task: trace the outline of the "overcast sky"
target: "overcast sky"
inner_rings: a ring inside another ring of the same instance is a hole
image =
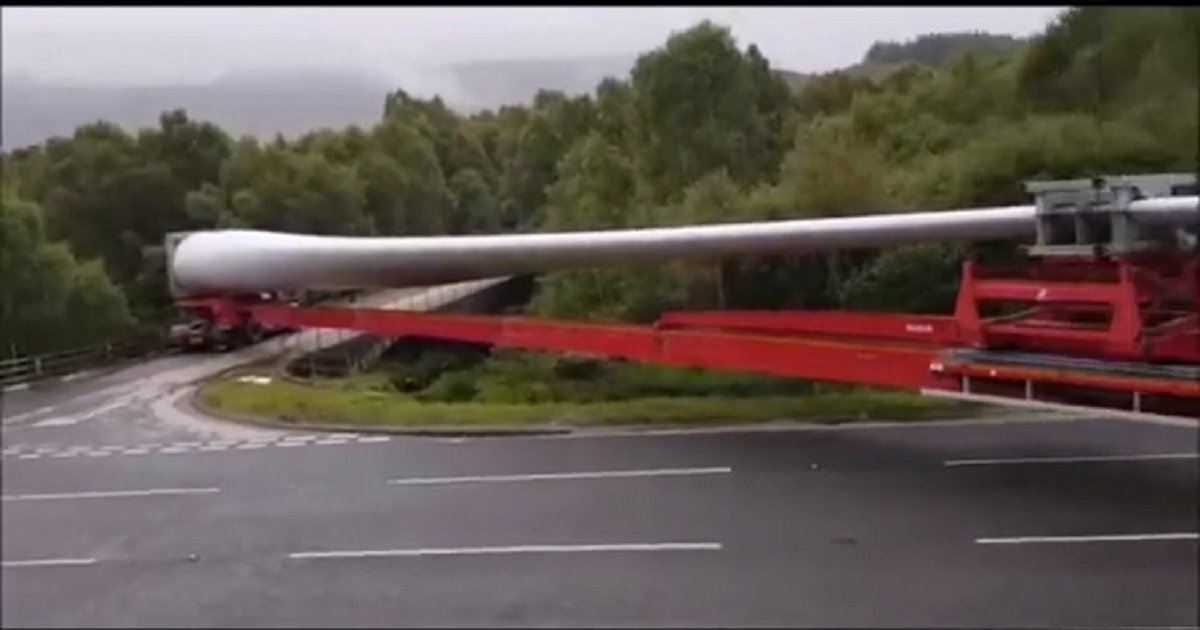
[[[18,72],[43,81],[102,84],[203,83],[231,72],[270,69],[350,69],[397,83],[463,61],[640,53],[662,44],[671,32],[683,29],[706,17],[730,27],[742,46],[755,42],[776,67],[805,72],[830,70],[857,62],[872,42],[883,39],[905,40],[921,33],[972,30],[1021,35],[1039,32],[1062,9],[1057,7],[888,8],[784,7],[761,8],[681,7],[641,8],[606,7],[514,8],[409,7],[318,8],[48,8],[3,8],[3,72]]]

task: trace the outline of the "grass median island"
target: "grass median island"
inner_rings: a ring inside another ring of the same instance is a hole
[[[565,426],[726,424],[786,420],[837,422],[853,420],[902,420],[963,415],[976,407],[900,392],[824,386],[805,381],[752,374],[734,373],[508,351],[489,353],[485,349],[441,344],[399,345],[374,372],[341,378],[319,379],[310,383],[274,378],[268,383],[244,382],[239,377],[264,372],[252,370],[231,373],[205,384],[197,394],[201,402],[214,411],[267,418],[298,424],[410,427],[465,426],[482,428],[526,425]]]

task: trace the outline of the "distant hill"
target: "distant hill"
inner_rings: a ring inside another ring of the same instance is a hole
[[[943,65],[960,53],[971,52],[982,54],[1004,54],[1014,52],[1028,40],[1007,35],[1000,35],[978,32],[944,33],[924,35],[907,42],[880,41],[872,45],[860,63],[838,70],[851,76],[878,81],[891,73],[911,63],[934,67]],[[787,81],[793,92],[798,94],[810,80],[819,74],[808,74],[779,70],[779,74]]]
[[[215,122],[234,135],[248,134],[267,138],[279,132],[289,137],[319,127],[342,127],[349,124],[373,124],[381,115],[388,86],[353,76],[307,73],[301,76],[243,76],[220,80],[204,85],[129,87],[76,86],[43,84],[21,77],[4,77],[1,96],[3,112],[0,142],[6,150],[38,143],[57,135],[70,135],[78,125],[104,120],[132,129],[156,125],[161,112],[177,108],[185,108],[191,117]]]
[[[531,59],[493,60],[459,64],[451,67],[450,71],[460,91],[461,105],[472,108],[495,108],[507,104],[530,103],[540,89],[561,91],[570,95],[589,93],[606,77],[626,78],[636,62],[636,55],[621,55],[554,59]]]
[[[941,33],[922,35],[911,41],[905,42],[881,41],[872,45],[863,58],[862,65],[902,64],[908,62],[915,62],[930,66],[939,66],[944,64],[956,55],[965,52],[971,52],[983,54],[1001,54],[1013,52],[1026,40],[1007,35],[1001,35],[979,32],[960,32],[958,33]]]
[[[130,129],[156,125],[161,112],[182,107],[194,118],[213,121],[234,135],[274,136],[278,132],[289,138],[319,127],[371,126],[381,118],[385,96],[396,87],[404,88],[417,96],[433,96],[407,85],[393,86],[380,80],[347,73],[315,72],[242,73],[201,85],[134,87],[105,87],[43,84],[24,76],[4,76],[0,104],[3,108],[0,148],[9,149],[39,143],[53,136],[70,134],[77,126],[102,119]],[[531,101],[539,89],[558,90],[573,94],[590,92],[605,76],[626,77],[637,57],[631,55],[551,60],[501,60],[461,64],[442,70],[439,79],[455,88],[442,97],[453,108],[466,112]]]
[[[194,118],[215,122],[232,134],[270,137],[280,133],[289,138],[320,127],[370,126],[380,119],[386,94],[398,86],[417,96],[432,96],[411,85],[392,85],[377,79],[345,73],[315,71],[242,73],[201,85],[137,87],[101,87],[44,84],[23,76],[4,76],[2,86],[0,147],[6,150],[38,143],[57,135],[68,135],[81,125],[102,119],[131,129],[156,125],[161,112],[182,107]],[[637,59],[635,54],[557,59],[489,60],[455,65],[437,72],[438,83],[451,88],[441,95],[448,105],[465,113],[507,104],[530,103],[540,88],[575,94],[590,92],[605,77],[626,77]],[[977,32],[924,35],[910,42],[878,42],[869,49],[861,63],[844,70],[860,77],[879,78],[910,61],[939,66],[960,50],[1005,51],[1020,45],[1021,39]],[[797,93],[813,75],[777,70]]]

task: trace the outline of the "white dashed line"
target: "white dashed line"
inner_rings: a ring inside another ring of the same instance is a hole
[[[94,564],[98,561],[93,558],[80,559],[64,558],[58,559],[27,560],[13,561],[6,561],[0,562],[0,567],[7,568],[59,567],[68,566],[85,566]]]
[[[1080,543],[1103,542],[1136,542],[1157,541],[1196,540],[1200,539],[1200,533],[1192,532],[1185,533],[1135,534],[1109,535],[1073,536],[1034,536],[999,538],[979,538],[974,541],[978,544],[1018,544],[1041,543]]]
[[[413,478],[387,480],[389,485],[434,485],[463,483],[508,482],[557,480],[577,480],[594,479],[705,475],[714,474],[728,474],[732,472],[731,467],[710,467],[704,468],[667,469],[557,473],[477,476],[433,478]]]
[[[1018,458],[945,460],[942,464],[947,467],[964,466],[999,465],[1033,464],[1078,463],[1132,461],[1172,460],[1195,459],[1200,458],[1200,453],[1163,453],[1159,454],[1094,456],[1040,457]]]
[[[198,494],[209,494],[219,492],[219,488],[210,487],[208,488],[170,488],[139,490],[87,492],[71,493],[7,495],[0,497],[4,501],[58,500],[67,499],[116,498],[161,496],[172,496]]]
[[[346,551],[300,552],[290,553],[289,559],[339,559],[399,557],[485,555],[541,553],[631,552],[680,551],[717,551],[722,549],[722,544],[713,542],[691,543],[643,543],[621,544],[559,545],[531,545],[491,547],[437,548]]]
[[[336,434],[327,436],[307,435],[248,439],[243,441],[221,440],[207,442],[185,441],[166,444],[158,443],[149,443],[132,446],[126,445],[115,445],[39,446],[33,453],[27,452],[31,445],[19,445],[4,449],[3,456],[20,459],[35,459],[42,457],[60,459],[80,456],[101,457],[116,455],[177,454],[200,452],[211,452],[227,450],[257,450],[270,447],[283,447],[292,448],[304,446],[384,443],[390,441],[392,437],[381,435]]]

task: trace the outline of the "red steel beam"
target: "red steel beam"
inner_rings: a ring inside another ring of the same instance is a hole
[[[727,311],[669,312],[662,315],[658,322],[659,328],[675,328],[680,327],[748,330],[764,332],[784,332],[901,340],[943,345],[960,342],[961,338],[956,321],[953,316],[920,315],[889,313],[868,313],[839,310],[816,311]]]
[[[982,299],[1043,302],[1105,303],[1110,304],[1119,301],[1125,294],[1127,288],[1118,284],[1059,282],[1032,279],[1028,280],[975,280],[975,299]]]
[[[925,346],[894,344],[869,340],[854,343],[805,338],[701,331],[662,332],[664,347],[661,360],[668,363],[739,370],[760,371],[777,375],[915,390],[932,387],[944,386],[928,368],[939,352],[937,348]]]
[[[310,308],[281,305],[257,305],[249,307],[252,316],[263,323],[301,327],[352,329],[385,337],[422,336],[533,350],[572,352],[675,365],[758,372],[801,378],[912,390],[935,389],[957,391],[959,375],[1081,385],[1120,391],[1137,391],[1200,398],[1200,383],[1016,366],[953,362],[934,372],[930,366],[940,362],[940,352],[949,345],[879,338],[882,334],[864,335],[856,339],[835,339],[827,336],[779,335],[757,332],[642,326],[504,316],[443,314],[392,310],[318,307]],[[714,321],[705,317],[694,319],[673,315],[673,324]],[[933,334],[951,334],[952,329],[935,327]],[[804,323],[822,322],[819,317]]]
[[[786,376],[908,389],[934,386],[928,367],[938,351],[938,346],[881,342],[869,339],[856,342],[712,331],[658,330],[653,327],[499,316],[432,314],[393,310],[340,308],[308,308],[279,305],[251,306],[253,317],[264,323],[301,327],[353,329],[382,336],[423,336],[535,350],[571,352],[651,362],[745,371],[757,371]]]

